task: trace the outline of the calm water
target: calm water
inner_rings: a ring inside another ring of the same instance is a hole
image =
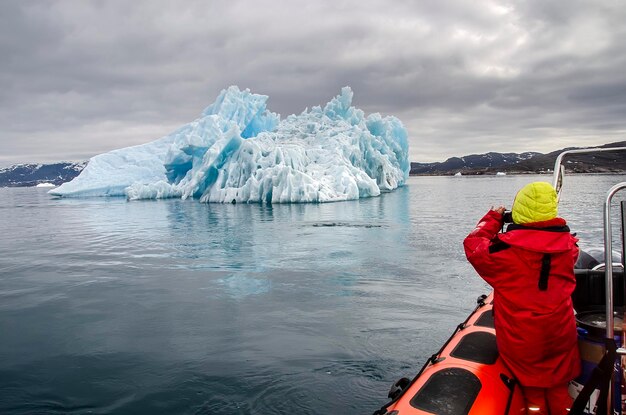
[[[322,205],[210,205],[178,200],[127,202],[122,199],[52,199],[41,188],[0,189],[0,413],[105,414],[368,414],[385,402],[390,383],[402,376],[413,376],[428,356],[432,354],[472,309],[477,296],[489,290],[465,261],[461,241],[490,205],[510,204],[518,188],[532,180],[552,180],[547,176],[511,176],[503,177],[413,177],[404,188],[378,198]],[[571,176],[564,194],[560,212],[582,239],[582,247],[602,244],[601,204],[608,189],[626,176]]]

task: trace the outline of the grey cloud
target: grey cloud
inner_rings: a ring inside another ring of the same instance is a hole
[[[611,1],[519,1],[507,3],[492,1],[341,1],[337,2],[259,1],[49,1],[27,2],[11,0],[0,2],[0,56],[7,57],[0,62],[0,164],[43,160],[66,154],[65,159],[82,158],[119,147],[150,141],[195,118],[222,89],[233,83],[270,96],[269,108],[285,116],[326,102],[347,84],[353,87],[356,105],[369,112],[398,115],[410,131],[413,161],[440,160],[450,156],[483,151],[553,151],[559,144],[574,145],[597,144],[617,140],[626,128],[626,92],[625,59],[626,11]]]

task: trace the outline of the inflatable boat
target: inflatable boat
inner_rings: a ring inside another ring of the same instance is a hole
[[[413,378],[403,378],[393,383],[388,395],[390,401],[374,412],[374,415],[489,415],[527,414],[527,410],[521,390],[513,375],[500,358],[497,348],[492,306],[493,294],[478,297],[476,308],[465,321],[459,324],[440,350],[433,354]],[[626,188],[626,182],[615,184],[608,192],[604,207],[604,249],[593,252],[581,252],[575,270],[577,285],[573,298],[577,319],[580,351],[583,369],[579,377],[571,382],[569,388],[570,395],[575,399],[570,414],[593,414],[597,415],[622,414],[622,407],[626,399],[626,385],[621,356],[626,355],[626,349],[622,347],[624,318],[624,269],[626,230],[626,202],[620,202],[622,254],[614,252],[612,247],[613,235],[611,225],[611,200],[616,193]],[[626,147],[614,148],[569,150],[560,154],[555,163],[553,184],[559,196],[563,181],[564,170],[562,162],[570,154],[612,151],[626,151]]]

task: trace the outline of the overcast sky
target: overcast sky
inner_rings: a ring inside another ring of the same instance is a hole
[[[394,0],[314,1],[280,0],[65,1],[1,0],[0,5],[0,166],[21,162],[79,161],[109,150],[149,142],[194,119],[230,84],[269,96],[268,108],[285,116],[327,102],[348,84],[355,91],[353,104],[368,113],[399,116],[409,132],[411,161],[442,161],[448,157],[487,152],[551,151],[567,146],[584,146],[626,140],[626,9],[622,1],[537,0],[533,1],[447,0],[405,1]]]

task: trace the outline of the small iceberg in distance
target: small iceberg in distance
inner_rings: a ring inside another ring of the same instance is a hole
[[[498,172],[497,171],[496,176],[506,176],[506,173],[504,172]]]
[[[377,113],[365,117],[364,111],[352,106],[353,91],[348,87],[342,88],[341,93],[323,107],[317,106],[281,121],[280,116],[266,109],[267,97],[232,86],[220,93],[215,102],[205,109],[199,118],[181,127],[169,135],[147,144],[120,149],[93,157],[78,177],[50,191],[51,195],[65,197],[124,196],[129,199],[192,198],[205,202],[231,203],[254,202],[272,203],[329,202],[376,196],[405,184],[409,174],[408,135],[400,120],[392,116],[383,117]]]
[[[454,177],[462,177],[462,173],[461,172],[456,172],[458,173],[454,174]]]
[[[40,188],[48,188],[57,187],[54,184],[45,182],[46,183],[40,183],[35,186],[35,187]]]

